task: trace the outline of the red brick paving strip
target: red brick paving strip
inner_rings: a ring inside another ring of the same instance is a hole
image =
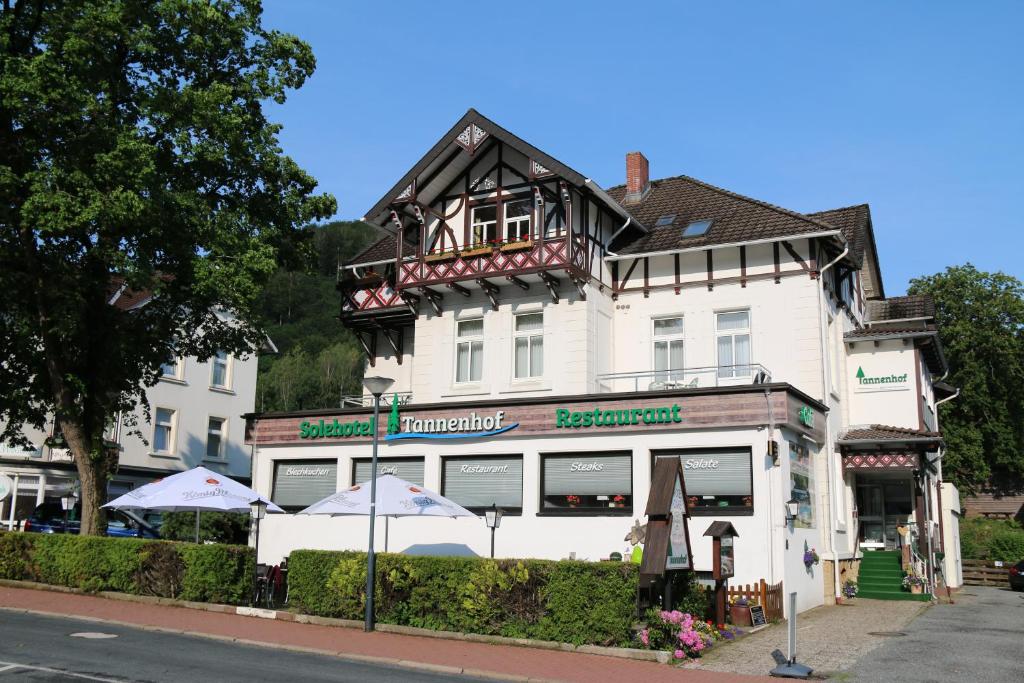
[[[703,681],[715,683],[748,683],[769,678],[675,668],[667,665],[586,654],[382,633],[368,633],[355,629],[313,625],[202,611],[170,606],[133,603],[82,595],[0,587],[0,607],[116,621],[122,623],[279,645],[337,652],[340,656],[370,657],[483,672],[569,682],[590,683],[594,681],[630,681],[688,683]]]

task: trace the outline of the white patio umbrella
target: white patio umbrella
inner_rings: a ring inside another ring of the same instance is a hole
[[[265,503],[268,512],[284,513],[281,508],[248,487],[226,476],[200,466],[190,470],[172,475],[135,489],[113,500],[102,507],[123,510],[196,511],[196,543],[198,541],[200,511],[249,512],[251,503],[257,500]]]
[[[376,479],[376,515],[384,516],[386,523],[389,517],[478,517],[474,513],[435,492],[389,474],[383,474]],[[365,482],[328,496],[297,513],[301,515],[325,515],[334,516],[351,515],[370,516],[370,482]],[[385,552],[387,549],[387,532],[385,538]]]

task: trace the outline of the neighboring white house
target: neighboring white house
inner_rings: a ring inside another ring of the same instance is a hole
[[[245,421],[243,415],[252,411],[255,405],[258,359],[255,353],[243,358],[219,352],[214,358],[202,363],[194,358],[177,358],[165,365],[161,379],[145,392],[151,413],[148,421],[140,405],[134,413],[134,421],[118,414],[107,436],[120,447],[119,468],[108,488],[109,496],[115,496],[160,477],[200,465],[246,482],[250,477],[250,447],[244,444]],[[26,449],[0,444],[0,472],[15,482],[14,496],[0,503],[0,528],[17,528],[36,506],[48,498],[57,498],[75,483],[77,475],[69,450],[47,445],[55,427],[51,420],[45,433],[30,431],[27,435],[35,447]],[[110,305],[133,307],[145,304],[145,297],[120,291],[111,296]],[[275,351],[268,338],[266,350]]]
[[[946,371],[929,300],[919,297],[885,298],[868,205],[811,213],[788,210],[683,176],[651,181],[643,154],[626,155],[626,185],[605,189],[471,109],[370,211],[365,218],[385,236],[343,268],[341,321],[357,335],[368,357],[367,373],[394,378],[402,434],[381,445],[382,467],[478,511],[496,504],[506,512],[495,542],[499,556],[598,559],[627,550],[623,539],[635,519],[644,517],[654,460],[678,456],[685,471],[695,569],[711,571],[711,539],[702,535],[713,520],[728,520],[736,530],[735,581],[779,583],[799,593],[800,610],[834,599],[867,548],[894,549],[902,543],[896,529],[918,528],[913,545],[926,560],[945,543],[940,528],[941,448],[935,405],[953,390],[937,381]],[[367,478],[371,428],[367,401],[360,408],[251,415],[247,442],[254,444],[253,486],[293,511]],[[365,518],[267,517],[260,545],[261,561],[275,562],[296,548],[362,548],[368,531]],[[489,533],[479,519],[399,519],[389,523],[389,548],[460,542],[479,555],[488,552]],[[803,555],[813,549],[824,562],[806,567]],[[797,518],[787,521],[787,500],[798,501]]]

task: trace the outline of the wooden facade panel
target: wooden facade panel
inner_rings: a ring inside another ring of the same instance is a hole
[[[423,409],[405,405],[400,418],[429,419],[447,419],[463,417],[472,412],[482,417],[495,415],[499,410],[504,412],[502,426],[519,423],[515,429],[507,433],[507,437],[526,436],[592,436],[604,433],[643,432],[668,432],[691,429],[759,426],[769,423],[768,403],[764,393],[746,391],[737,393],[665,394],[654,392],[622,398],[615,395],[597,395],[514,403],[433,405]],[[366,422],[372,415],[370,408],[306,416],[258,416],[248,419],[246,442],[261,445],[311,443],[365,443],[371,440],[369,435],[333,437],[300,438],[300,426],[302,422],[333,424],[335,420],[342,425],[355,421]],[[796,407],[805,405],[786,390],[771,390],[771,416],[776,426],[786,426],[815,438],[824,422],[824,414],[813,408],[815,428],[811,429],[799,424]],[[595,419],[596,410],[601,421],[629,420],[628,424],[582,426],[585,412]],[[559,425],[560,410],[563,424],[572,424],[575,414],[580,415],[576,427]],[[388,415],[385,409],[380,420],[385,426]]]

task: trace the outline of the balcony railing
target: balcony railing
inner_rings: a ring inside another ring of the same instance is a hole
[[[373,396],[369,394],[361,395],[350,394],[340,396],[340,408],[348,408],[373,407]],[[390,408],[396,395],[400,406],[411,403],[412,397],[412,392],[388,392],[381,395],[381,405]]]
[[[688,388],[731,386],[772,382],[771,373],[765,366],[758,364],[744,364],[686,368],[667,370],[647,370],[643,371],[600,374],[596,376],[598,393],[611,393],[653,391]]]

